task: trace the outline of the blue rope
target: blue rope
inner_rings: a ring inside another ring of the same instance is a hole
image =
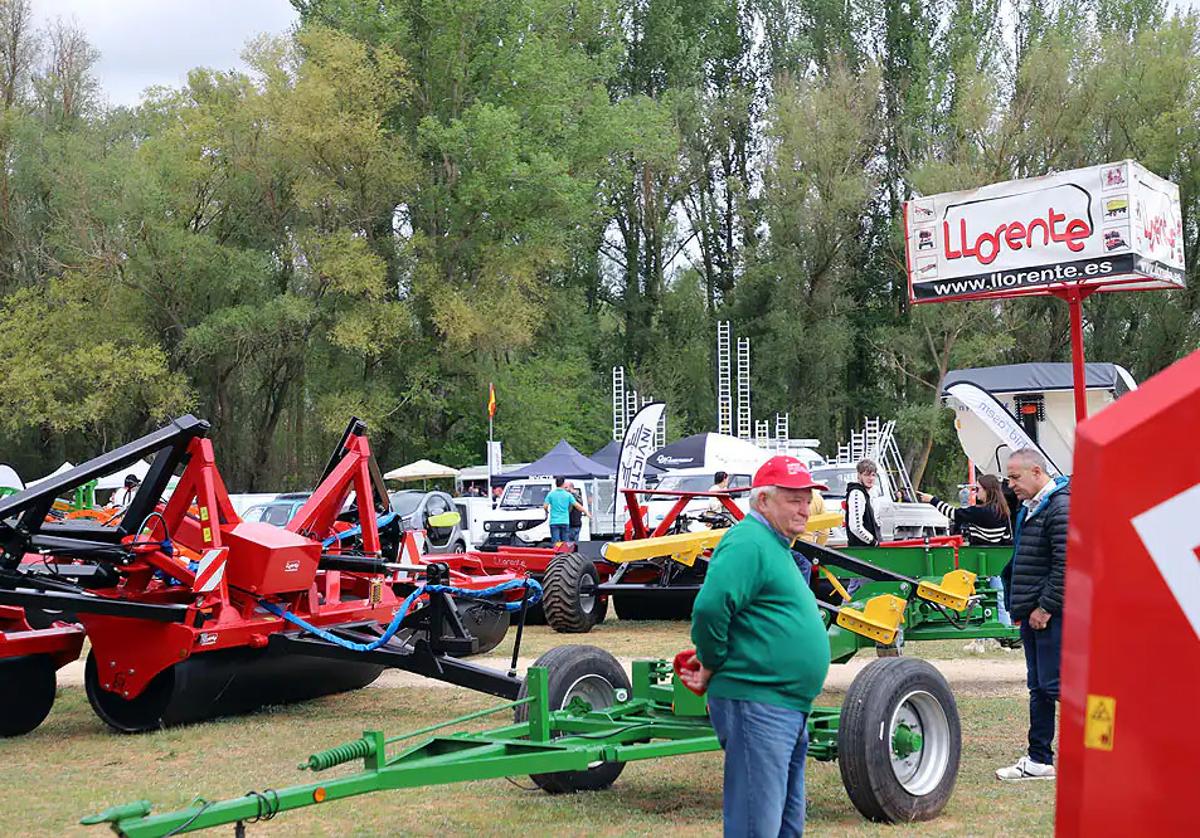
[[[361,524],[357,524],[346,530],[337,533],[323,540],[322,546],[326,548],[343,539],[350,538],[359,535],[362,531]],[[381,528],[389,524],[397,517],[396,513],[393,511],[384,514],[377,517],[377,528]]]
[[[445,593],[464,598],[483,599],[520,587],[530,588],[526,604],[530,606],[538,603],[542,597],[542,586],[535,579],[516,579],[485,589],[475,591],[442,585],[421,585],[406,598],[381,637],[369,643],[360,643],[347,640],[312,624],[300,617],[266,600],[260,600],[259,604],[269,612],[320,638],[346,649],[362,652],[374,651],[389,642],[398,630],[405,616],[419,597],[426,593]],[[506,602],[502,604],[506,611],[518,611],[521,606],[521,602]]]

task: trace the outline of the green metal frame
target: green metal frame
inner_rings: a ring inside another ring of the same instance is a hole
[[[874,595],[893,594],[909,600],[905,613],[900,644],[919,641],[991,638],[999,640],[1019,639],[1019,629],[999,622],[999,590],[991,587],[987,579],[999,575],[1012,556],[1012,547],[979,547],[965,546],[957,549],[951,547],[839,548],[841,552],[906,576],[935,581],[953,570],[964,569],[976,574],[977,595],[973,606],[963,614],[948,612],[931,603],[915,598],[907,582],[866,582],[856,589],[853,596],[853,606],[859,608]],[[848,661],[860,650],[877,648],[874,641],[841,628],[832,622],[832,614],[822,611],[827,626],[831,651],[831,662],[840,663]],[[860,578],[857,574],[829,565],[840,579]]]
[[[631,693],[609,708],[594,710],[578,697],[565,710],[550,710],[548,671],[541,667],[529,668],[527,697],[390,739],[378,731],[366,731],[362,738],[311,755],[300,768],[318,772],[361,758],[362,772],[222,801],[199,801],[187,810],[154,815],[148,800],[122,805],[83,819],[83,825],[110,824],[116,833],[133,838],[150,838],[259,819],[273,814],[379,791],[524,775],[586,770],[602,763],[620,763],[720,750],[720,745],[707,717],[704,700],[683,688],[667,661],[634,661]],[[821,761],[837,757],[838,708],[814,708],[809,718],[810,756]],[[406,746],[401,743],[495,713],[524,705],[528,707],[528,721],[481,732],[434,736]]]

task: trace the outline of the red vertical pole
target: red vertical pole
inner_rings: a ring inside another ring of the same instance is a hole
[[[1075,411],[1077,424],[1087,419],[1085,366],[1082,320],[1082,301],[1085,295],[1076,288],[1069,288],[1065,296],[1069,306],[1072,354]]]

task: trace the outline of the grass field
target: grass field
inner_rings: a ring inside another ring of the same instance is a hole
[[[8,804],[0,812],[0,835],[106,834],[101,827],[79,828],[77,818],[118,803],[148,798],[159,811],[187,806],[197,794],[213,799],[241,795],[247,791],[304,782],[312,776],[294,769],[311,751],[354,738],[369,727],[399,733],[499,703],[495,699],[455,688],[429,685],[371,689],[202,725],[137,736],[113,735],[92,713],[80,686],[64,686],[48,722],[28,737],[0,742]],[[517,787],[532,787],[527,777],[383,793],[282,815],[273,822],[250,826],[251,834],[272,835],[579,835],[720,834],[721,756],[716,753],[631,764],[609,792],[555,797]],[[1054,783],[1001,784],[992,778],[993,769],[1022,753],[1027,705],[1019,682],[998,687],[955,686],[964,730],[964,754],[955,795],[939,820],[911,826],[879,826],[862,821],[844,793],[836,764],[809,762],[809,832],[814,835],[1048,835],[1053,829]],[[669,656],[686,644],[686,627],[677,623],[612,623],[587,636],[565,637],[542,627],[528,627],[522,659],[564,642],[589,642],[624,657]],[[942,660],[963,655],[962,643],[948,642],[909,647],[907,652]],[[841,696],[829,695],[825,703],[837,704]]]

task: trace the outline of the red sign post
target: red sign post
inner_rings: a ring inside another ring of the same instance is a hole
[[[1200,693],[1200,451],[1193,438],[1200,425],[1200,355],[1197,351],[1078,427],[1069,534],[1061,692],[1061,727],[1056,829],[1059,836],[1173,835],[1196,834],[1195,799],[1200,769],[1200,726],[1192,719]],[[1148,453],[1170,449],[1168,463],[1147,468]]]

